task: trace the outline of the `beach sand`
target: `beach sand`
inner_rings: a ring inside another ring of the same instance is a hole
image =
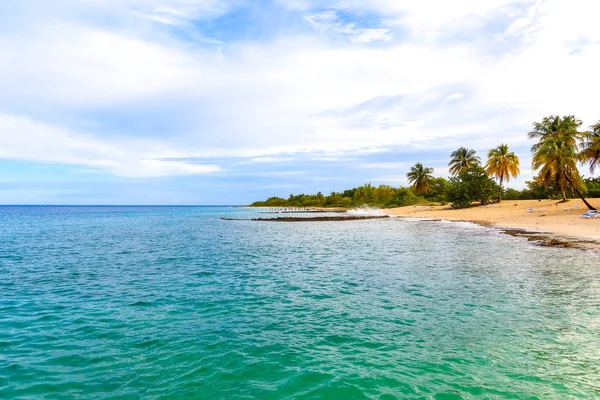
[[[515,229],[533,231],[549,237],[554,236],[578,245],[576,247],[600,249],[600,218],[594,219],[585,219],[580,216],[588,210],[581,200],[577,199],[562,204],[555,200],[519,200],[515,201],[505,200],[498,204],[483,206],[476,206],[465,209],[454,210],[447,206],[410,206],[386,210],[392,215],[408,217],[440,219],[454,221],[467,221],[508,230]],[[600,199],[589,199],[588,201],[595,207],[600,209]]]

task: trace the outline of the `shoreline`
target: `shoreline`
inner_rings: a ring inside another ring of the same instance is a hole
[[[305,213],[344,213],[353,208],[331,207],[306,207],[306,210],[302,210],[294,211],[290,209],[293,207],[284,207],[254,206],[240,206],[237,208],[255,209],[259,209],[270,210],[279,209],[282,211],[271,211],[267,213],[281,214],[282,213],[296,214]]]
[[[453,222],[467,222],[496,229],[505,234],[526,239],[538,245],[549,247],[575,248],[585,250],[600,251],[600,218],[592,220],[585,219],[580,216],[588,210],[580,199],[574,199],[564,203],[548,200],[505,200],[501,203],[482,206],[475,206],[465,209],[452,209],[448,206],[439,206],[419,205],[388,209],[384,210],[393,216],[409,218],[423,218],[427,220],[441,220]],[[589,199],[592,205],[600,206],[600,199]]]

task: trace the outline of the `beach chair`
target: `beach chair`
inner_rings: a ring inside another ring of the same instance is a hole
[[[535,212],[535,209],[531,208],[529,208],[528,210],[527,208],[527,213],[531,213]]]
[[[591,219],[595,219],[600,218],[600,211],[596,210],[591,210],[581,215],[582,218]]]

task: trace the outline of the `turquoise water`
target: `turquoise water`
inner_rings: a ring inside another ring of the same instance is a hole
[[[176,207],[0,207],[0,398],[57,399],[67,398],[172,399],[449,399],[470,398],[559,399],[600,397],[600,257],[579,251],[539,248],[517,239],[465,224],[399,220],[384,220],[325,223],[265,223],[245,221],[222,221],[218,218],[257,216],[255,211],[228,208]]]

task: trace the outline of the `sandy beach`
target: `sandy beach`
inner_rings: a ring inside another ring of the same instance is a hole
[[[600,219],[585,219],[580,216],[588,210],[581,200],[577,199],[562,204],[555,200],[519,200],[515,201],[505,200],[498,204],[483,206],[476,206],[466,209],[453,210],[448,206],[411,206],[396,208],[387,210],[392,215],[410,217],[440,219],[454,221],[466,221],[507,229],[522,229],[557,236],[574,243],[584,242],[584,246],[576,246],[590,248],[588,247],[600,248]],[[595,207],[600,209],[600,199],[589,199],[588,201]]]

